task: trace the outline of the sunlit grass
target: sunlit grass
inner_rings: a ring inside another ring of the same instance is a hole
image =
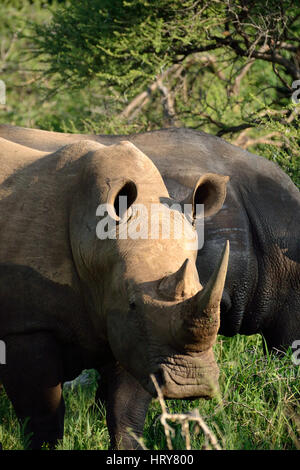
[[[300,447],[300,368],[293,364],[290,353],[281,358],[274,355],[264,355],[260,336],[246,337],[237,336],[233,338],[219,337],[214,350],[221,370],[220,379],[221,396],[210,401],[200,400],[193,401],[179,400],[167,400],[168,411],[172,413],[183,413],[198,407],[201,416],[214,434],[222,448],[234,450],[243,449],[251,450],[266,449],[296,449]],[[65,429],[64,440],[57,446],[58,450],[108,449],[109,441],[105,418],[105,410],[94,406],[94,398],[96,387],[96,381],[83,387],[78,386],[63,390],[66,404]],[[0,439],[4,449],[24,449],[22,430],[18,423],[11,405],[2,388],[0,398]],[[164,430],[159,419],[161,409],[158,401],[153,401],[149,409],[144,430],[144,444],[149,449],[166,449],[167,445]],[[195,425],[190,424],[192,449],[201,449],[204,444],[204,436],[202,432],[195,432]],[[181,434],[181,428],[179,424],[175,426],[175,436],[172,441],[174,449],[184,449],[185,442]]]

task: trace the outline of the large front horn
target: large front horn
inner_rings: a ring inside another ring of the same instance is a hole
[[[182,309],[173,320],[173,336],[177,344],[182,348],[193,351],[204,351],[208,349],[214,344],[220,324],[220,307],[227,271],[229,255],[229,241],[227,241],[223,250],[220,261],[213,274],[204,289],[200,290],[195,296],[182,303]]]

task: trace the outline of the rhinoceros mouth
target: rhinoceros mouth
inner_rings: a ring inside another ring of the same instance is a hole
[[[183,364],[179,364],[172,360],[160,364],[154,374],[157,383],[165,398],[172,399],[195,399],[202,398],[211,399],[219,393],[218,379],[219,377],[219,370],[216,363],[202,364],[197,364],[197,361],[190,362],[185,360]],[[154,387],[153,383],[151,383],[152,390]]]

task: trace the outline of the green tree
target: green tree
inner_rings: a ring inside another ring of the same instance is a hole
[[[92,130],[103,132],[103,123],[109,121],[104,130],[128,132],[168,126],[185,126],[199,128],[226,138],[236,144],[254,151],[258,149],[283,165],[286,171],[292,175],[299,171],[298,156],[293,155],[299,144],[298,106],[291,102],[292,84],[300,78],[300,6],[289,0],[265,0],[261,2],[241,0],[210,1],[180,0],[113,0],[85,0],[81,2],[71,0],[67,5],[54,11],[52,20],[47,26],[36,24],[34,28],[34,40],[38,56],[43,55],[46,66],[45,74],[54,78],[54,90],[90,87],[90,92],[101,89],[103,101],[98,106],[98,129],[90,123]]]
[[[300,22],[300,7],[291,0],[264,0],[260,2],[244,0],[161,0],[157,1],[137,0],[69,0],[61,3],[39,0],[5,1],[0,4],[1,17],[5,18],[0,34],[2,41],[2,78],[7,83],[8,103],[1,121],[60,131],[110,133],[128,133],[169,126],[185,126],[203,130],[223,137],[235,144],[274,159],[299,183],[299,106],[292,102],[293,83],[300,78],[300,49],[299,44]]]

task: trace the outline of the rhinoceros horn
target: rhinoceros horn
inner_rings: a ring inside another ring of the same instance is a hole
[[[159,285],[158,289],[161,294],[165,297],[172,300],[181,300],[185,298],[193,296],[198,291],[201,286],[199,282],[196,268],[190,260],[186,259],[180,268],[176,272],[169,275],[163,278]]]
[[[229,255],[229,242],[227,241],[224,247],[222,255],[219,263],[206,286],[191,298],[186,301],[181,303],[180,311],[173,317],[173,326],[172,324],[173,337],[177,345],[186,350],[198,352],[209,349],[214,343],[216,338],[220,323],[220,307],[227,271]]]

